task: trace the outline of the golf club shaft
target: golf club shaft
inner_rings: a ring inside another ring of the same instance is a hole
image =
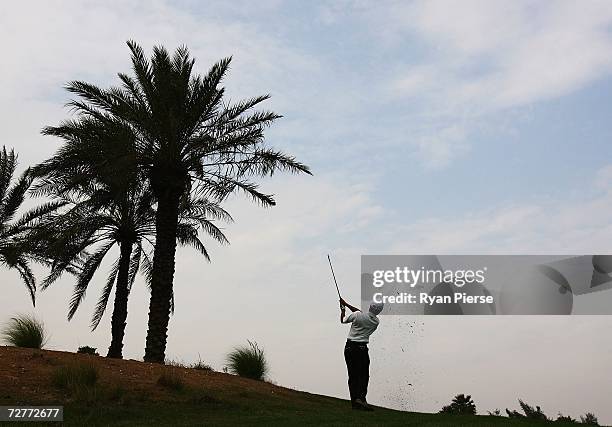
[[[340,292],[339,289],[335,275],[332,264],[331,259],[329,253],[328,256],[328,262],[329,260],[330,267],[335,284],[339,298],[341,298]]]

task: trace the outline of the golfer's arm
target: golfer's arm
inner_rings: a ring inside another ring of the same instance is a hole
[[[351,323],[347,321],[346,322],[345,313],[343,310],[340,315],[340,323],[344,324],[347,323]]]
[[[359,309],[345,302],[345,306],[349,308],[350,311],[351,309],[351,312],[361,311]]]

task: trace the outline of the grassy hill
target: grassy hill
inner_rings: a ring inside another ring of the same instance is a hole
[[[539,423],[488,416],[453,416],[404,412],[381,408],[372,413],[350,410],[350,403],[344,400],[301,392],[264,382],[250,380],[227,374],[195,369],[156,365],[132,360],[114,360],[96,356],[53,351],[0,347],[0,405],[38,405],[47,404],[64,405],[65,425],[161,426],[192,425],[325,425],[445,426],[554,425],[546,422]],[[76,379],[70,380],[70,374],[74,374]],[[565,424],[553,423],[558,427]]]

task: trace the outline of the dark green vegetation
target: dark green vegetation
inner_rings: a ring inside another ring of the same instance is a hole
[[[547,420],[552,421],[553,419],[544,414],[539,406],[534,407],[519,399],[519,404],[523,413],[521,413],[515,410],[506,409],[506,412],[509,418],[514,419],[537,420]],[[583,416],[580,416],[580,423],[590,425],[599,425],[597,418],[593,413],[587,413]],[[575,424],[579,422],[569,416],[565,416],[560,413],[555,420],[557,422],[573,423]]]
[[[43,348],[47,340],[44,324],[35,317],[30,315],[19,315],[10,319],[4,327],[2,331],[2,338],[7,344],[18,347],[29,348],[35,348],[39,349]]]
[[[440,411],[440,413],[456,415],[472,415],[476,414],[476,406],[470,395],[458,394],[460,395],[455,396],[453,400],[450,405],[444,406]]]
[[[98,356],[99,354],[96,350],[98,349],[88,346],[80,346],[77,351],[77,353],[82,354],[87,354],[94,355]]]
[[[268,372],[268,366],[263,349],[259,348],[256,342],[248,341],[248,346],[240,346],[231,351],[227,357],[227,362],[229,370],[231,373],[255,380],[263,380]]]
[[[521,420],[528,422],[555,421],[556,425],[559,423],[570,424],[575,424],[579,423],[577,420],[569,416],[565,416],[559,413],[556,419],[551,418],[545,415],[539,406],[533,407],[519,398],[519,404],[523,413],[514,410],[506,409],[508,419]],[[466,415],[475,415],[477,411],[476,405],[470,395],[458,394],[453,399],[451,404],[444,406],[438,413],[458,416],[457,420]],[[599,425],[597,419],[593,413],[587,413],[579,419],[581,419],[580,423],[589,425]],[[488,416],[502,418],[501,410],[497,409],[493,411],[488,411]]]
[[[464,416],[459,419],[453,415],[410,413],[378,408],[372,413],[351,410],[347,401],[306,394],[294,403],[274,402],[273,398],[263,400],[247,393],[231,401],[216,401],[208,396],[192,390],[184,392],[184,396],[192,402],[186,403],[173,403],[169,405],[161,405],[153,403],[133,403],[126,405],[112,407],[100,405],[92,407],[76,403],[66,406],[65,413],[66,425],[169,426],[194,425],[215,425],[232,426],[241,425],[286,426],[314,425],[333,426],[345,425],[358,426],[413,426],[448,427],[471,426],[478,427],[501,426],[570,426],[576,424],[557,422],[542,422],[522,420],[511,420],[507,418],[486,416]]]

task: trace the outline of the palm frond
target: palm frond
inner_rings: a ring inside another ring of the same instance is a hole
[[[7,191],[9,187],[15,171],[17,166],[17,157],[12,149],[8,153],[4,145],[0,151],[0,201],[4,200]]]
[[[28,169],[26,170],[18,180],[16,184],[7,191],[4,199],[0,203],[0,223],[5,222],[3,223],[10,222],[25,199],[25,196],[32,181],[32,177]]]
[[[21,258],[15,265],[15,267],[18,271],[29,293],[33,304],[35,307],[36,280],[33,273],[28,263],[25,259]]]
[[[94,274],[100,265],[105,255],[116,242],[111,241],[103,246],[91,255],[83,267],[82,272],[78,275],[78,280],[69,304],[68,320],[71,320],[82,301],[85,295],[88,286]]]
[[[130,292],[132,287],[134,283],[138,272],[140,268],[140,264],[143,250],[141,245],[137,244],[131,258],[129,271],[128,278],[128,293]]]
[[[204,245],[199,238],[197,229],[187,225],[182,224],[178,224],[177,229],[177,241],[180,245],[185,246],[190,246],[194,248],[200,252],[204,256],[207,261],[211,261],[209,255]]]
[[[115,283],[118,272],[119,267],[119,263],[117,258],[114,262],[108,275],[106,283],[100,296],[98,302],[94,311],[90,325],[91,330],[93,331],[97,328],[105,313],[109,298]]]
[[[50,201],[36,207],[30,210],[25,213],[16,221],[12,225],[13,228],[20,230],[26,227],[31,227],[37,224],[34,224],[35,221],[44,221],[46,217],[50,214],[55,212],[59,209],[67,205],[66,201]]]

